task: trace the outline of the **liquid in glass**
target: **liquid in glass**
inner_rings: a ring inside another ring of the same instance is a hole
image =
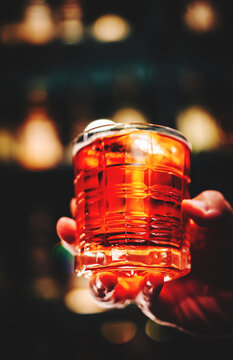
[[[187,142],[175,130],[151,125],[137,125],[118,125],[99,129],[83,136],[75,145],[73,154],[74,174],[74,185],[77,204],[77,212],[76,217],[77,229],[76,242],[72,245],[76,255],[76,271],[78,275],[90,276],[94,271],[110,271],[134,275],[147,271],[155,271],[164,275],[165,281],[182,276],[190,271],[190,258],[189,243],[186,231],[186,226],[183,222],[181,211],[182,200],[189,197],[188,185],[190,181],[189,177],[190,161],[190,149]]]

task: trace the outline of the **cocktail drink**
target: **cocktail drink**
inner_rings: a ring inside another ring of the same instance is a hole
[[[163,274],[165,281],[187,274],[190,270],[190,257],[189,244],[186,232],[186,226],[182,219],[181,208],[182,199],[189,198],[190,145],[181,133],[173,129],[155,125],[135,124],[112,124],[94,128],[81,134],[75,141],[73,153],[75,195],[77,202],[77,212],[76,216],[77,228],[76,242],[72,244],[76,258],[76,271],[78,275],[90,276],[94,271],[111,271],[133,275],[148,271],[155,271]]]

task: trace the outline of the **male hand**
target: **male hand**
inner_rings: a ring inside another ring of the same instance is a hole
[[[184,200],[182,204],[182,213],[190,223],[190,230],[192,267],[191,273],[182,278],[164,283],[161,275],[152,272],[133,277],[117,276],[112,272],[95,273],[90,282],[91,290],[99,304],[106,307],[123,307],[131,301],[135,302],[145,315],[154,321],[202,336],[226,336],[233,334],[233,263],[232,259],[233,243],[233,210],[222,194],[216,191],[206,191],[191,200]],[[74,220],[69,218],[60,218],[57,224],[57,232],[62,241],[72,249],[72,244],[75,240],[76,225]],[[76,210],[74,199],[71,203],[71,211],[74,216]]]

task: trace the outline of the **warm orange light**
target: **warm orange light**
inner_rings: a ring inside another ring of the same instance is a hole
[[[36,90],[31,90],[28,95],[28,100],[33,103],[35,104],[36,103],[43,103],[43,101],[45,101],[47,96],[47,92],[43,89],[34,89]]]
[[[64,300],[65,302],[66,307],[73,312],[81,314],[85,314],[96,313],[104,311],[103,309],[98,306],[97,305],[94,301],[90,293],[90,290],[85,288],[77,288],[70,290],[66,295]]]
[[[147,123],[147,120],[143,113],[136,109],[132,108],[124,108],[120,109],[114,114],[112,119],[114,122],[121,123],[133,123],[131,122],[138,123]]]
[[[193,106],[183,110],[178,115],[176,121],[177,128],[188,138],[192,145],[192,150],[195,152],[210,150],[216,148],[221,144],[222,140],[222,132],[220,128],[212,114],[205,109],[201,107],[197,106]]]
[[[14,140],[12,135],[10,131],[8,129],[4,128],[3,128],[1,129],[0,130],[0,160],[6,162],[10,161],[12,157],[13,153],[14,144]]]
[[[7,24],[7,25],[1,27],[0,30],[0,41],[3,43],[8,43],[13,41],[14,39],[15,25],[11,24]]]
[[[123,40],[127,38],[130,32],[130,27],[127,21],[121,17],[113,14],[107,14],[98,18],[95,23],[94,23],[92,32],[95,38],[100,41],[105,42],[112,42],[119,41]]]
[[[20,130],[19,135],[19,140],[18,159],[22,166],[34,170],[40,170],[50,168],[56,165],[61,161],[62,157],[63,150],[62,146],[58,137],[57,130],[55,124],[48,116],[43,108],[39,108],[31,111],[28,117]]]
[[[77,3],[77,1],[73,0],[69,0],[61,7],[59,13],[58,30],[58,34],[59,36],[65,43],[70,44],[76,43],[80,41],[81,40],[84,33],[83,25],[81,21],[82,16],[82,12],[81,8]]]
[[[133,339],[136,334],[137,328],[137,327],[135,323],[131,321],[125,321],[119,322],[104,322],[101,328],[101,331],[104,337],[109,341],[116,344],[122,344],[128,342]]]
[[[64,300],[65,306],[71,311],[75,313],[82,314],[88,314],[97,313],[105,311],[105,309],[98,306],[94,300],[90,292],[89,285],[89,280],[83,277],[78,277],[74,274],[70,274],[68,281],[69,285],[68,284],[69,289],[65,295]]]
[[[217,26],[218,22],[218,14],[217,12],[209,2],[203,1],[192,1],[187,7],[187,9],[184,15],[184,21],[187,27],[188,27],[192,30],[198,32],[206,32],[212,30]]]
[[[60,296],[60,291],[55,281],[52,277],[48,276],[43,276],[45,277],[39,277],[33,280],[32,285],[31,285],[34,296],[38,298],[49,299],[58,299]]]
[[[55,32],[55,28],[50,9],[46,4],[40,1],[36,1],[31,3],[25,10],[24,18],[23,22],[17,25],[16,31],[16,35],[18,39],[27,42],[35,44],[41,44],[46,43],[50,41],[54,38]]]

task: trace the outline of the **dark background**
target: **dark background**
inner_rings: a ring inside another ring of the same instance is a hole
[[[205,107],[214,115],[227,135],[233,134],[233,101],[232,6],[230,1],[209,1],[220,13],[220,23],[216,30],[204,33],[197,33],[188,29],[181,20],[189,1],[156,0],[134,1],[129,0],[105,1],[82,0],[80,4],[82,9],[82,21],[86,28],[103,13],[115,13],[130,21],[133,31],[125,41],[113,43],[99,43],[88,36],[81,42],[74,44],[65,44],[58,37],[49,43],[36,45],[17,41],[0,41],[0,125],[14,135],[23,122],[32,106],[43,106],[56,124],[61,142],[65,150],[74,136],[74,124],[82,130],[88,120],[111,117],[116,110],[124,106],[135,107],[143,112],[150,122],[175,127],[175,118],[180,110],[193,104]],[[98,314],[76,314],[67,309],[63,301],[71,271],[72,260],[67,253],[61,257],[56,249],[58,240],[55,229],[57,219],[62,216],[69,216],[69,200],[73,194],[73,174],[71,162],[62,161],[51,169],[32,171],[21,166],[13,159],[1,160],[0,168],[1,236],[0,267],[0,292],[1,342],[1,353],[5,353],[6,358],[15,355],[31,359],[53,359],[60,358],[87,359],[128,358],[143,359],[180,357],[191,358],[213,356],[230,357],[232,353],[232,339],[209,340],[196,338],[171,330],[169,338],[154,341],[145,334],[146,317],[134,306]],[[229,142],[217,150],[192,154],[191,179],[191,195],[193,196],[206,189],[218,189],[233,204],[232,144]],[[137,333],[131,341],[118,345],[110,343],[100,331],[103,322],[120,321],[133,321],[137,326]],[[24,9],[28,2],[2,0],[0,6],[0,27],[21,21]],[[30,99],[30,91],[37,90],[38,79],[46,90],[46,100]],[[35,287],[36,279],[47,278],[55,289],[52,295],[44,288],[40,291]],[[64,1],[46,1],[54,13]],[[38,256],[40,250],[43,256]]]

